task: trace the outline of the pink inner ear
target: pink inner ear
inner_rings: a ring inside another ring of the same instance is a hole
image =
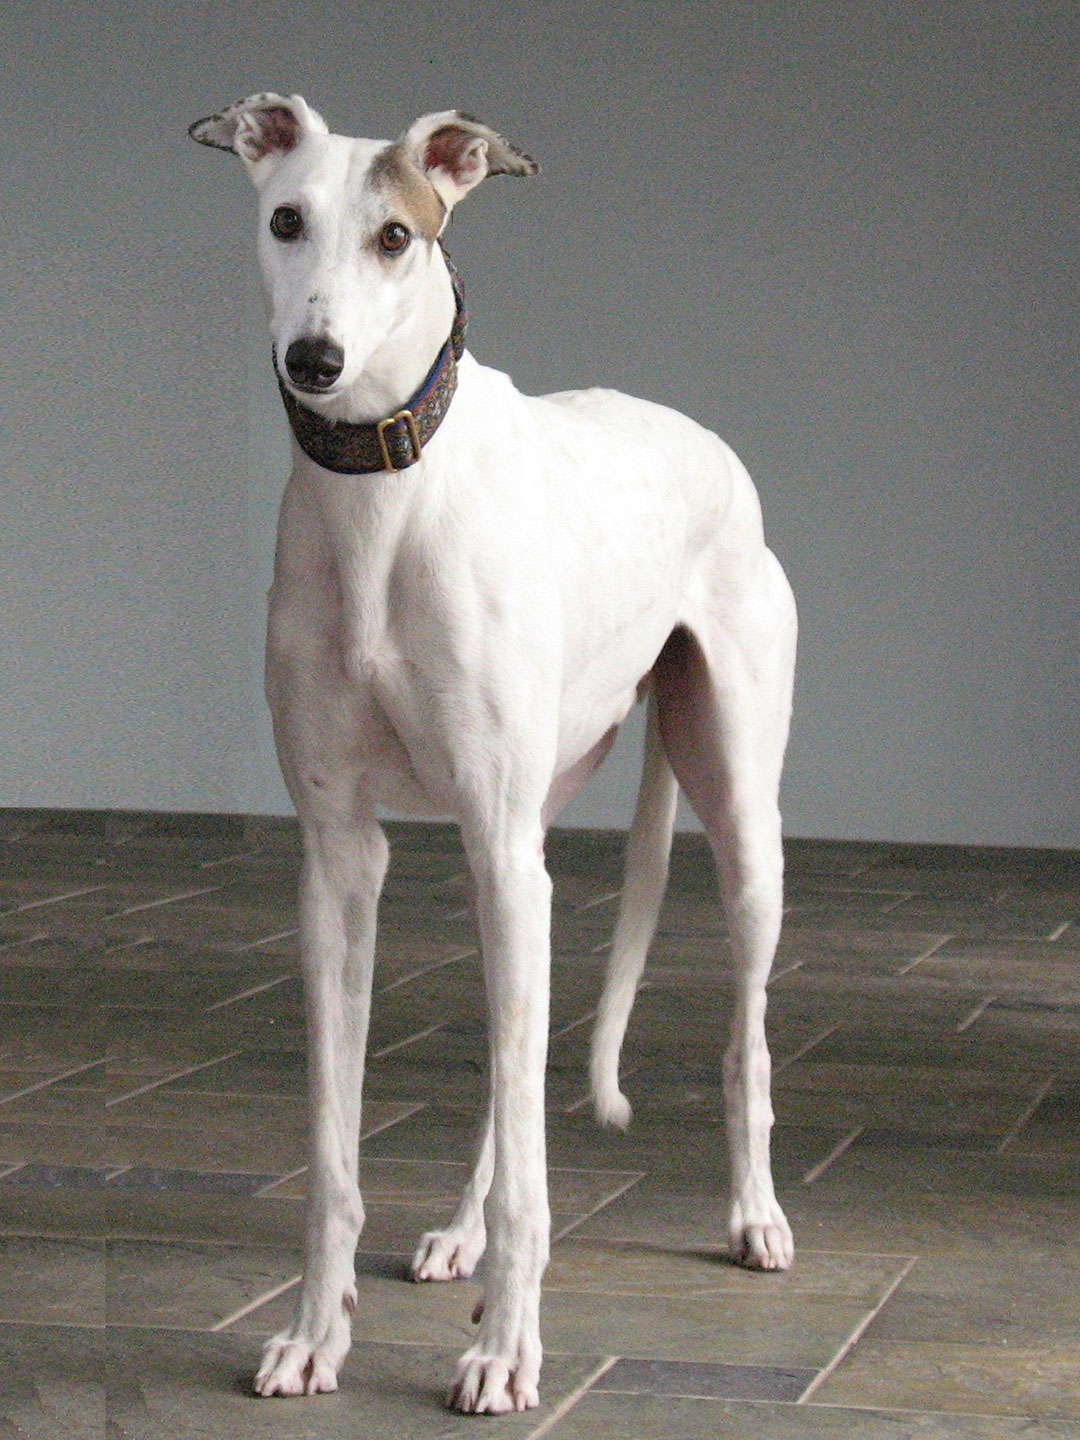
[[[252,157],[260,159],[267,154],[275,152],[289,153],[300,141],[300,125],[294,113],[283,106],[256,111],[250,118],[254,131],[251,148],[257,153]]]
[[[424,150],[424,169],[441,169],[457,180],[472,176],[478,167],[477,157],[469,153],[476,136],[455,126],[445,126],[430,135]]]

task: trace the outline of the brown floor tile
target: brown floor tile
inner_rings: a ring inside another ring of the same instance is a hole
[[[861,1344],[816,1393],[818,1403],[873,1408],[922,1409],[1067,1420],[1080,1425],[1080,1352],[1074,1342],[1063,1346],[1047,1342],[1035,1347],[913,1341]]]

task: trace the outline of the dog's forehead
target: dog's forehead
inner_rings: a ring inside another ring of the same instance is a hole
[[[314,197],[323,194],[336,200],[354,198],[363,190],[366,177],[377,155],[386,148],[388,142],[357,139],[331,134],[313,134],[306,137],[297,147],[284,157],[267,184],[267,192],[276,197],[289,193]]]
[[[283,161],[268,187],[267,200],[272,204],[289,195],[352,212],[371,210],[404,220],[414,231],[433,241],[439,233],[447,212],[437,192],[400,142],[317,134],[310,136]]]
[[[446,214],[446,208],[434,187],[400,141],[382,148],[372,161],[366,177],[366,187],[382,198],[425,239],[433,241],[441,230]]]

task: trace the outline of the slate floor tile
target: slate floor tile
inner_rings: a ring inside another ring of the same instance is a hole
[[[108,1368],[104,1330],[50,1324],[13,1322],[0,1325],[0,1434],[7,1440],[107,1440],[106,1379]]]
[[[1033,1417],[1076,1421],[1080,1386],[1080,1355],[1075,1342],[1061,1345],[1046,1341],[1037,1348],[980,1344],[926,1343],[914,1339],[908,1342],[864,1342],[816,1393],[818,1403],[862,1406],[868,1408],[925,1408],[930,1410]]]
[[[627,1394],[796,1402],[819,1372],[795,1367],[722,1364],[694,1364],[682,1361],[635,1360],[622,1358],[594,1386],[597,1391]]]
[[[185,1243],[176,1241],[112,1240],[107,1244],[108,1318],[109,1326],[145,1326],[209,1330],[245,1306],[255,1302],[294,1277],[300,1271],[297,1255],[283,1257],[266,1249],[246,1249],[239,1246]]]
[[[4,1325],[20,1322],[49,1325],[101,1326],[105,1321],[106,1293],[106,1254],[103,1242],[70,1239],[0,1236],[0,1313]]]

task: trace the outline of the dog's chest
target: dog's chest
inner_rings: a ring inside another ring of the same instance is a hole
[[[366,775],[379,792],[379,798],[402,809],[425,811],[435,803],[418,779],[405,742],[392,717],[412,683],[404,643],[408,631],[397,574],[402,543],[401,528],[393,512],[376,515],[378,506],[353,504],[338,494],[329,505],[301,485],[291,485],[281,509],[274,582],[269,597],[267,652],[267,693],[281,750],[291,757],[291,767],[302,779]],[[419,703],[411,694],[406,703]]]

